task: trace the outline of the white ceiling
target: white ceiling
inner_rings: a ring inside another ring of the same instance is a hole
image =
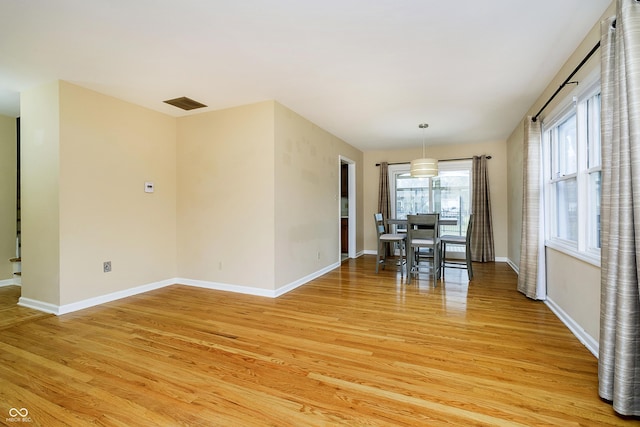
[[[19,116],[19,91],[61,79],[171,115],[178,116],[274,99],[361,150],[388,149],[421,146],[423,136],[417,124],[428,122],[427,144],[467,143],[505,140],[611,2],[608,0],[178,0],[0,0],[0,115]],[[187,96],[210,106],[188,113],[163,103],[166,99]]]

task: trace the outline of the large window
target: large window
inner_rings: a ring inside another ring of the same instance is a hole
[[[546,209],[546,245],[599,265],[600,249],[600,179],[601,175],[600,152],[600,96],[598,84],[594,84],[573,98],[573,103],[543,123],[544,132],[545,166],[544,170]]]
[[[410,176],[409,165],[390,165],[389,170],[389,177],[391,189],[391,217],[405,219],[410,214],[438,212],[444,218],[457,218],[457,225],[442,227],[441,232],[448,234],[465,235],[471,206],[471,160],[463,161],[444,161],[439,163],[439,176],[431,178],[414,178]]]

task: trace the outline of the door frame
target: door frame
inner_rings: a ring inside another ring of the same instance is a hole
[[[344,164],[348,165],[348,226],[349,230],[348,235],[348,258],[356,258],[356,162],[344,156],[339,155],[338,170],[338,195],[337,199],[338,217],[338,236],[340,236],[341,230],[341,220],[342,216],[341,201],[341,183],[342,165]],[[341,250],[340,238],[338,238],[338,258],[340,259],[342,251]]]

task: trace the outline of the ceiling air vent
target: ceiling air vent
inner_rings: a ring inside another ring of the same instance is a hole
[[[177,98],[163,101],[164,102],[187,111],[199,108],[208,107],[203,104],[186,97]]]

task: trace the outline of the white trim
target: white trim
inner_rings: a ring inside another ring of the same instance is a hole
[[[338,174],[341,178],[342,170],[342,164],[346,164],[348,173],[347,179],[348,181],[348,193],[347,197],[348,201],[348,258],[356,258],[356,213],[357,215],[356,208],[356,162],[345,156],[339,154],[339,170]],[[336,198],[340,201],[338,204],[339,213],[338,214],[339,221],[338,222],[338,256],[341,256],[341,221],[342,217],[341,200],[341,183],[342,179],[339,179],[338,197]]]
[[[181,278],[173,278],[103,295],[72,303],[60,306],[24,297],[19,298],[18,305],[57,315],[61,315],[110,302],[176,284],[180,284],[208,289],[240,293],[272,298],[276,298],[313,280],[340,266],[340,261],[333,264],[275,290],[264,289],[213,282]],[[0,283],[7,282],[6,280]]]
[[[276,298],[287,293],[340,266],[341,262],[337,262],[291,283],[274,290],[258,288],[246,286],[241,286],[216,282],[189,279],[185,278],[176,278],[174,283],[180,284],[208,289],[246,294],[251,295],[272,298]]]
[[[333,270],[341,266],[341,261],[337,262],[311,274],[297,280],[287,285],[281,287],[275,290],[275,297],[278,297],[295,289]]]
[[[550,239],[545,242],[545,246],[549,248],[565,254],[590,264],[599,268],[601,267],[601,260],[599,256],[593,251],[588,250],[586,251],[579,251],[575,246],[567,244],[563,244],[561,240],[557,239]]]
[[[221,291],[231,292],[252,295],[257,296],[274,298],[276,296],[274,290],[235,285],[217,282],[198,280],[183,278],[175,278],[175,284],[178,284],[207,289]]]
[[[592,337],[574,320],[559,306],[549,298],[544,302],[549,308],[565,325],[582,344],[598,359],[599,354],[599,342]]]
[[[58,315],[62,315],[113,301],[157,289],[176,283],[173,278],[166,280],[119,291],[100,296],[94,297],[76,302],[59,306],[44,302],[23,297],[20,297],[18,305]]]
[[[519,268],[511,259],[507,258],[507,264],[512,268],[515,273],[519,275]]]
[[[48,313],[59,315],[59,306],[23,297],[20,297],[17,305],[29,308]]]
[[[20,279],[17,277],[11,278],[13,279],[0,280],[0,287],[11,286],[15,285],[17,286],[21,286],[21,285],[18,279]]]

